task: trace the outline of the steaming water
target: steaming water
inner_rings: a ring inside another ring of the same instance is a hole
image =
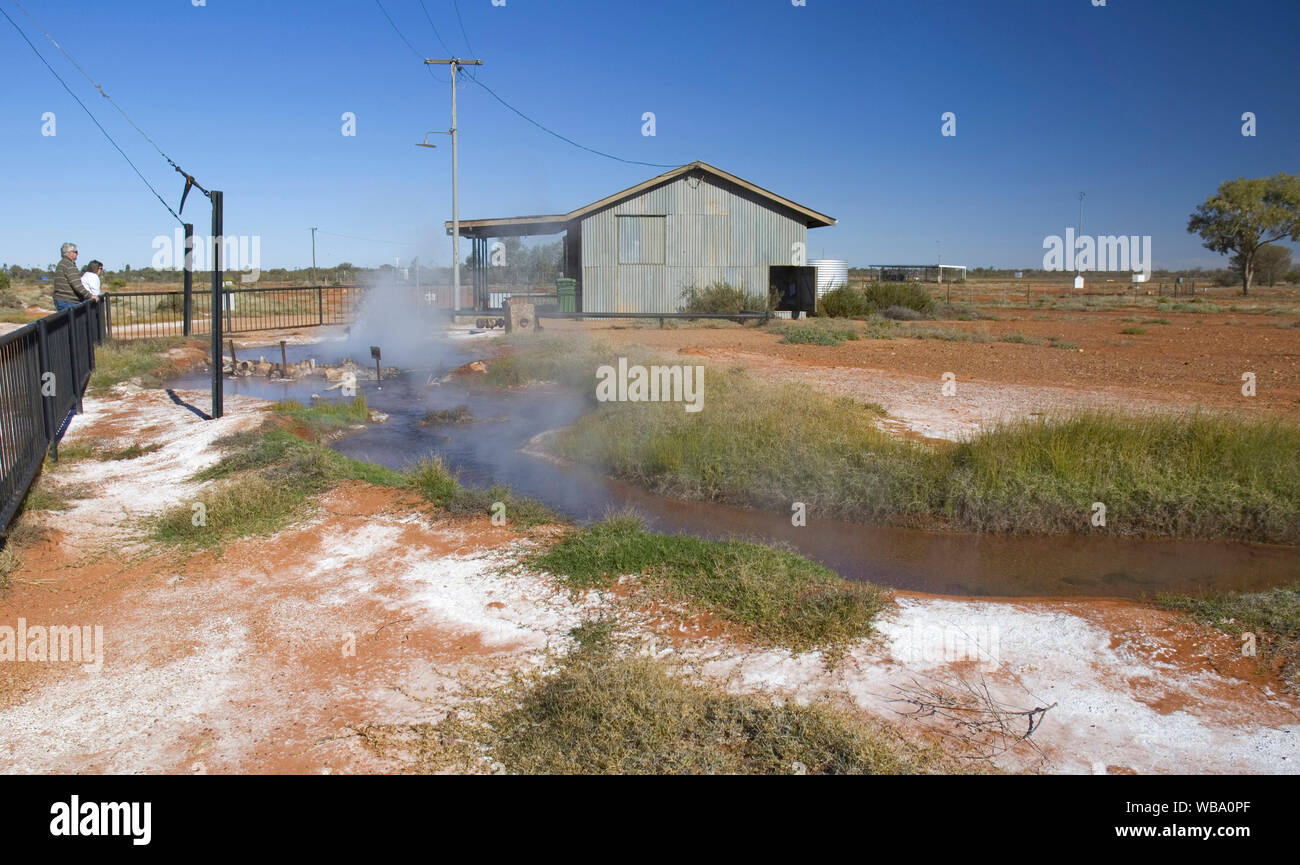
[[[391,415],[389,420],[338,440],[333,447],[344,455],[400,469],[427,455],[438,455],[468,486],[508,485],[518,494],[539,499],[557,511],[583,523],[628,506],[643,514],[651,529],[716,538],[738,537],[786,543],[847,577],[910,590],[956,595],[1140,597],[1162,591],[1196,593],[1217,590],[1258,590],[1300,580],[1300,554],[1289,548],[1236,543],[1175,540],[1149,541],[1102,536],[1033,537],[934,532],[814,519],[805,527],[791,527],[788,513],[670,499],[578,467],[562,466],[520,452],[534,435],[567,425],[586,410],[583,398],[572,393],[532,391],[506,394],[456,385],[425,386],[428,379],[488,353],[488,343],[476,339],[428,341],[426,328],[419,338],[395,342],[378,332],[355,334],[355,339],[288,348],[290,362],[310,357],[329,363],[349,355],[360,364],[369,361],[368,344],[381,345],[384,364],[398,363],[408,370],[395,380],[358,383],[370,406]],[[277,382],[255,377],[226,381],[227,393],[308,402],[313,393],[335,398],[322,376],[296,382]],[[468,425],[425,428],[416,423],[431,409],[447,409],[467,404],[476,420]],[[174,388],[207,388],[206,373],[174,381]],[[246,349],[244,354],[278,359],[279,347]]]

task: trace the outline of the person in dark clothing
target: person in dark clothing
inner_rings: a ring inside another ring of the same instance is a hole
[[[52,297],[56,311],[62,311],[94,297],[82,284],[76,262],[78,252],[75,243],[64,243],[61,248],[61,259],[56,268],[53,280]]]

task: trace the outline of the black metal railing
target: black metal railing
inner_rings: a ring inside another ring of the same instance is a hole
[[[0,533],[5,532],[37,474],[47,452],[52,445],[57,459],[57,445],[72,417],[79,409],[95,363],[94,345],[101,344],[106,334],[105,307],[100,302],[88,301],[41,319],[0,337]]]
[[[349,323],[352,319],[365,289],[358,286],[318,286],[306,287],[227,289],[223,291],[220,311],[224,333],[233,333]],[[182,291],[152,291],[104,294],[107,301],[108,337],[115,339],[124,339],[205,334],[211,332],[212,301],[210,292],[195,290],[192,294],[191,318],[187,329],[184,314],[184,295]]]

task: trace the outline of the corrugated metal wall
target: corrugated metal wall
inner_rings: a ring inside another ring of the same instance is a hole
[[[807,227],[757,196],[704,173],[692,173],[582,219],[583,310],[607,312],[670,312],[680,309],[682,289],[693,284],[701,287],[717,280],[740,286],[753,296],[766,297],[770,265],[790,265],[794,243],[806,243]],[[662,225],[664,264],[627,263],[658,242],[657,227]],[[628,219],[637,216],[664,216],[664,220]]]

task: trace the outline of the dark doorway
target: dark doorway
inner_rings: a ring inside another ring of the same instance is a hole
[[[775,309],[791,312],[793,317],[797,318],[800,312],[812,314],[816,307],[816,268],[811,266],[770,266],[770,294],[776,301]]]

